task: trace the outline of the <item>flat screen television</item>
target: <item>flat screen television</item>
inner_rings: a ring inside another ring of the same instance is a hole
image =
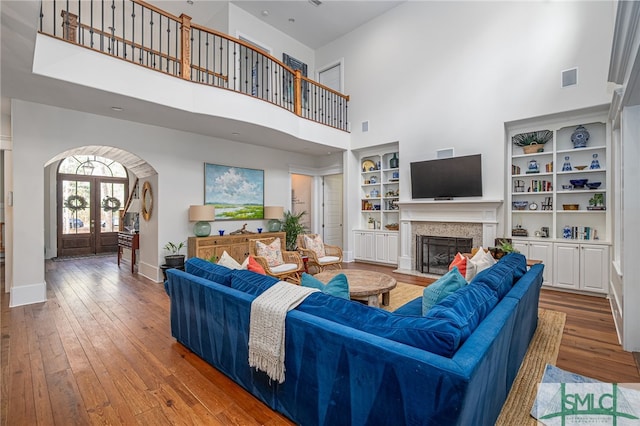
[[[482,167],[481,154],[415,162],[410,163],[412,199],[447,199],[459,197],[478,197],[483,195],[482,186]]]

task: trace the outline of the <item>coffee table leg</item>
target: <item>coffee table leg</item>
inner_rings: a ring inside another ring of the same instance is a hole
[[[379,300],[378,295],[371,295],[367,297],[367,305],[377,307],[379,307]]]
[[[382,303],[384,306],[388,306],[390,301],[390,294],[389,292],[386,292],[382,293]]]

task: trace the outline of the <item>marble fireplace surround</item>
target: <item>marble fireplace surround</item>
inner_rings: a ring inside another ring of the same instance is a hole
[[[497,236],[498,210],[503,204],[502,200],[444,200],[442,201],[421,201],[399,202],[400,214],[400,254],[398,260],[398,270],[416,271],[415,258],[415,249],[416,235],[424,235],[462,237],[473,238],[473,246],[480,246],[489,247],[494,245],[494,241]]]

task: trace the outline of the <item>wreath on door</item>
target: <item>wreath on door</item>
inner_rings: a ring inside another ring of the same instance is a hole
[[[71,195],[66,199],[64,203],[64,207],[74,212],[86,209],[87,205],[87,201],[83,196],[79,195]]]
[[[106,212],[114,212],[119,210],[121,205],[121,203],[119,199],[115,197],[105,197],[102,201],[102,209]]]

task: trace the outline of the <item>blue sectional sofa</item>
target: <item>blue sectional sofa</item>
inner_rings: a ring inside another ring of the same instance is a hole
[[[248,338],[251,301],[278,280],[243,270],[233,270],[198,259],[188,259],[185,271],[168,270],[165,287],[171,301],[171,332],[176,339],[274,410],[303,425],[493,425],[499,414],[537,325],[538,302],[544,265],[535,265],[527,270],[523,255],[510,254],[477,276],[471,283],[445,299],[422,317],[420,297],[392,313],[319,292],[311,294],[298,307],[287,314],[286,331],[285,382],[279,384],[248,365]]]

